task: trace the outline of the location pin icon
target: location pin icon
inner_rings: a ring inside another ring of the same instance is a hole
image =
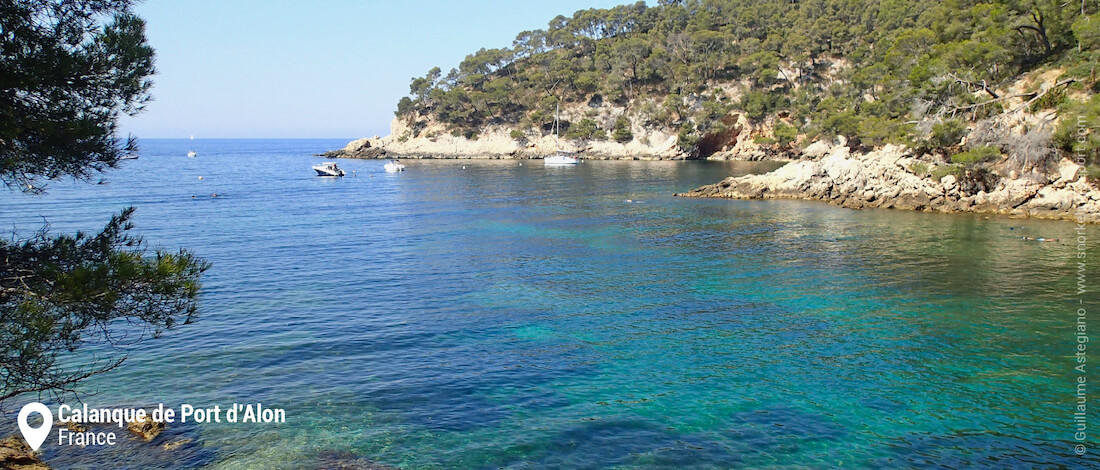
[[[51,432],[53,421],[53,417],[51,412],[47,406],[37,402],[32,402],[24,406],[18,414],[18,426],[25,440],[35,452],[39,449]],[[39,413],[43,419],[42,423],[38,428],[32,427],[28,424],[28,418],[31,413]]]

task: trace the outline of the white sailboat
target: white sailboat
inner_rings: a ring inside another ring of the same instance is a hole
[[[544,166],[562,166],[575,165],[580,162],[580,158],[576,152],[567,151],[558,149],[553,155],[544,158]],[[559,119],[560,107],[560,101],[557,106],[555,114],[554,133],[555,141],[558,140]]]
[[[188,157],[193,158],[197,156],[197,152],[190,150],[187,154]]]

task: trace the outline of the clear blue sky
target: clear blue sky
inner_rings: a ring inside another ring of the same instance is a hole
[[[478,48],[509,47],[516,34],[524,30],[542,28],[557,14],[571,16],[577,9],[606,8],[629,2],[622,0],[507,1],[501,0],[427,1],[328,0],[312,2],[281,0],[149,0],[137,6],[136,12],[147,21],[147,35],[158,56],[153,99],[143,114],[122,121],[122,132],[145,138],[209,138],[254,137],[258,138],[363,137],[387,134],[397,100],[407,94],[410,78],[423,75],[435,65],[445,72]]]

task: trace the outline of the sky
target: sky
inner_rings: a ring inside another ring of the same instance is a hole
[[[122,132],[144,138],[354,138],[387,135],[397,101],[408,93],[409,82],[437,65],[445,72],[480,48],[510,47],[513,39],[523,30],[542,29],[558,14],[570,16],[579,9],[613,7],[627,0],[560,0],[553,2],[521,0],[406,1],[346,0],[300,1],[280,0],[149,0],[136,6],[135,12],[147,21],[147,39],[157,52],[152,101],[143,113],[121,120]]]

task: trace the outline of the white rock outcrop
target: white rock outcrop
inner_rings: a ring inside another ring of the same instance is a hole
[[[880,207],[927,211],[996,213],[1027,217],[1075,220],[1100,224],[1100,191],[1087,181],[1082,167],[1067,159],[1061,161],[1050,178],[1040,175],[1023,176],[1013,173],[1004,177],[996,176],[990,188],[965,187],[954,175],[944,176],[938,181],[915,174],[911,169],[919,161],[909,156],[906,148],[889,145],[881,149],[865,153],[852,154],[845,145],[833,146],[820,160],[804,160],[793,162],[767,174],[732,177],[718,183],[701,187],[679,196],[748,199],[782,198],[819,200],[851,208]],[[821,147],[813,144],[814,153],[821,153]]]

